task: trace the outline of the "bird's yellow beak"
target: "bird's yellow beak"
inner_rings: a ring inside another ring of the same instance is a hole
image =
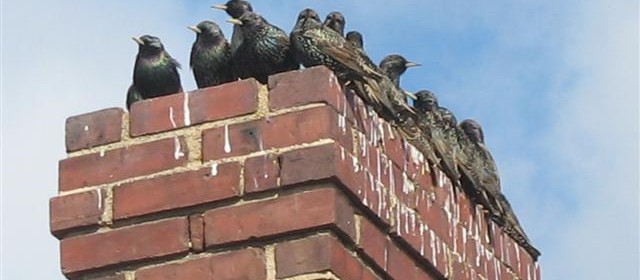
[[[136,37],[132,37],[132,38],[136,43],[140,45],[144,45],[145,44],[140,38]]]
[[[187,28],[195,32],[196,33],[200,34],[203,31],[196,26],[188,26]]]
[[[405,65],[406,68],[414,67],[419,66],[421,66],[421,64],[412,62],[407,62]]]
[[[216,9],[224,10],[226,11],[228,7],[226,5],[222,4],[217,4],[219,5],[214,5],[210,7]]]
[[[232,18],[226,20],[227,22],[235,25],[243,25],[242,21],[238,19]]]

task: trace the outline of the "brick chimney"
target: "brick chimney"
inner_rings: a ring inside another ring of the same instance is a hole
[[[278,74],[270,77],[268,86],[251,79],[135,103],[128,115],[122,109],[112,108],[68,118],[66,126],[67,158],[59,162],[59,195],[50,200],[50,225],[53,235],[60,239],[61,268],[64,275],[71,279],[130,280],[171,279],[331,279],[354,280],[377,279],[419,280],[428,279],[540,279],[540,271],[535,261],[494,223],[487,224],[482,212],[438,170],[429,168],[423,156],[366,107],[356,96],[343,92],[333,74],[324,66]]]

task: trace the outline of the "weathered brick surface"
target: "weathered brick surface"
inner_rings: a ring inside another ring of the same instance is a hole
[[[113,275],[103,276],[96,278],[91,278],[91,280],[126,280],[126,276],[123,274],[117,274]]]
[[[55,197],[50,200],[50,227],[53,234],[56,235],[65,230],[77,227],[96,225],[100,222],[100,216],[102,215],[103,205],[104,191],[100,189],[89,191],[63,196]]]
[[[304,239],[291,241],[276,245],[275,251],[277,278],[284,278],[312,272],[331,271],[341,279],[361,279],[362,275],[363,265],[345,250],[344,246],[334,237],[328,234],[323,234],[310,237]]]
[[[272,189],[278,187],[278,178],[280,171],[279,163],[277,156],[270,154],[257,156],[246,159],[244,166],[244,171],[245,193],[251,193],[258,192]]]
[[[194,214],[189,216],[189,237],[191,244],[192,251],[198,253],[204,251],[204,220],[202,214]]]
[[[113,217],[117,220],[157,212],[181,208],[235,197],[240,195],[240,164],[235,162],[216,165],[210,168],[203,168],[199,170],[173,174],[150,179],[132,182],[114,188]]]
[[[381,269],[386,270],[387,268],[387,264],[388,244],[385,233],[381,231],[374,225],[365,218],[361,218],[359,248],[381,268]]]
[[[255,79],[251,78],[239,81],[208,88],[196,90],[190,93],[189,100],[189,104],[191,116],[191,123],[196,124],[250,114],[257,111],[259,84]]]
[[[269,91],[269,106],[271,110],[276,110],[304,105],[317,102],[324,102],[338,109],[338,105],[342,100],[343,92],[334,74],[328,68],[320,66],[302,70],[281,73],[271,76],[268,83]]]
[[[133,104],[130,109],[130,132],[131,136],[137,136],[165,131],[184,127],[188,121],[188,115],[185,119],[185,103],[188,98],[188,93],[177,93],[169,95],[140,101]]]
[[[70,152],[93,147],[107,144],[117,142],[121,140],[122,122],[122,118],[125,111],[120,108],[110,108],[94,112],[71,117],[66,120],[66,150]]]
[[[274,199],[246,204],[215,209],[205,212],[204,216],[205,222],[205,240],[207,247],[259,237],[266,237],[289,232],[322,227],[330,227],[338,229],[355,238],[355,228],[353,210],[346,199],[334,188],[323,188],[315,190],[283,196]]]
[[[166,256],[188,252],[188,222],[186,218],[175,218],[157,222],[124,228],[102,233],[83,235],[62,240],[60,244],[62,272],[67,275],[115,264],[158,257]]]
[[[266,268],[264,254],[261,250],[255,249],[241,249],[243,250],[229,252],[191,260],[181,263],[170,264],[141,269],[135,273],[136,280],[183,280],[206,279],[236,279],[241,280],[266,279]]]
[[[258,120],[218,127],[203,131],[203,157],[205,161],[247,154],[273,148],[281,148],[298,144],[310,143],[322,139],[344,140],[345,144],[349,144],[346,136],[342,136],[341,132],[336,129],[337,123],[337,112],[330,107],[323,106],[262,119]]]
[[[121,148],[100,153],[90,154],[61,160],[59,164],[59,191],[67,191],[88,186],[113,182],[124,179],[158,172],[182,165],[187,162],[187,151],[185,143],[181,137],[177,137]]]
[[[461,279],[517,279],[539,279],[539,269],[529,255],[495,224],[487,221],[483,211],[438,170],[428,164],[420,153],[349,91],[342,91],[331,71],[322,66],[278,74],[269,79],[268,90],[251,79],[135,103],[130,114],[130,132],[134,139],[126,139],[113,150],[76,156],[60,161],[59,190],[76,192],[51,199],[51,231],[60,238],[72,235],[61,242],[63,272],[75,278],[86,278],[83,272],[90,272],[92,279],[123,280],[123,269],[138,279],[266,279],[267,260],[264,252],[275,246],[276,278],[329,271],[339,279]],[[110,109],[70,118],[67,122],[67,150],[75,151],[121,141],[123,110]],[[189,150],[182,136],[142,143],[136,137],[147,134],[152,139],[167,137],[154,134],[198,124],[226,120],[201,131],[202,141],[189,141]],[[230,119],[258,113],[258,100],[267,102],[267,117]],[[98,185],[102,191],[76,189]],[[102,186],[135,177],[135,181]],[[160,172],[165,175],[142,178]],[[360,222],[357,228],[354,222],[357,215]],[[84,232],[102,226],[94,233]]]

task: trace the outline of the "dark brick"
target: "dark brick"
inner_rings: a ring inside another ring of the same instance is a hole
[[[103,276],[95,278],[91,278],[91,280],[126,280],[126,276],[123,274],[115,274],[113,275]]]
[[[105,194],[100,188],[95,190],[89,191],[63,196],[54,197],[50,199],[50,227],[53,234],[57,236],[61,232],[72,228],[85,226],[96,225],[100,222],[100,218],[102,214]]]
[[[240,163],[232,162],[198,170],[172,174],[150,179],[132,182],[114,188],[114,201],[113,214],[114,220],[133,217],[151,213],[180,208],[236,197],[240,195]]]
[[[189,97],[189,102],[192,124],[197,124],[205,122],[214,121],[250,114],[257,111],[259,86],[258,82],[254,78],[248,79],[193,91]]]
[[[205,225],[205,240],[207,247],[211,246],[249,239],[256,237],[266,237],[288,232],[321,227],[329,227],[343,231],[350,236],[355,237],[355,229],[353,211],[346,199],[334,188],[323,188],[310,191],[283,196],[274,199],[210,210],[204,213]]]
[[[121,108],[111,108],[71,117],[66,120],[66,146],[67,152],[71,152],[79,150],[107,144],[117,142],[121,140],[122,128],[122,120],[124,112]]]
[[[89,186],[114,182],[128,178],[150,174],[169,169],[185,164],[187,160],[187,149],[183,139],[180,137],[176,138],[171,138],[107,151],[102,154],[98,153],[64,159],[59,162],[59,191],[66,191]]]
[[[188,93],[178,93],[169,95],[140,101],[132,104],[130,111],[130,133],[132,137],[171,130],[184,127],[189,120],[188,115],[185,119],[184,111]]]
[[[266,267],[263,251],[256,249],[243,249],[238,251],[229,252],[187,261],[182,263],[176,263],[146,268],[140,270],[136,272],[136,280],[182,280],[205,279],[236,279],[241,280],[266,279]]]
[[[244,176],[245,192],[250,193],[264,191],[278,187],[277,183],[279,174],[279,166],[277,156],[270,154],[265,154],[267,155],[253,157],[246,159],[244,166],[245,167]]]
[[[311,147],[287,152],[281,155],[281,185],[289,185],[309,181],[330,178],[337,174],[336,165],[336,150],[338,147],[334,143]]]
[[[132,261],[166,256],[188,252],[188,222],[186,218],[175,218],[152,223],[123,228],[107,232],[78,236],[62,240],[60,244],[62,272],[68,276],[84,271],[114,264],[121,264]]]

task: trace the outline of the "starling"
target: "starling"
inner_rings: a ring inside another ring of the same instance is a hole
[[[478,123],[472,120],[466,120],[459,124],[460,131],[458,139],[460,149],[460,153],[456,155],[458,157],[457,162],[468,183],[466,189],[475,200],[486,208],[492,216],[501,221],[503,211],[496,199],[496,195],[500,193],[500,182],[498,172],[495,163],[488,152],[484,145],[484,138],[482,130]]]
[[[408,68],[413,67],[420,66],[420,64],[408,61],[402,56],[397,54],[393,54],[387,56],[380,62],[379,67],[384,74],[390,78],[396,87],[400,88],[400,77]],[[415,100],[415,96],[405,91],[406,96]],[[405,97],[405,102],[407,101]]]
[[[166,52],[160,40],[156,37],[148,35],[140,37],[133,37],[133,40],[138,43],[139,47],[134,66],[133,83],[129,89],[127,95],[127,108],[130,108],[131,104],[136,101],[177,93],[182,91],[179,74],[177,68],[180,67],[179,63]]]
[[[248,1],[240,0],[231,0],[226,3],[212,6],[212,7],[217,9],[224,10],[230,17],[238,19],[246,12],[253,12],[253,9],[251,5]],[[234,25],[233,30],[231,41],[231,54],[233,55],[237,49],[241,44],[243,39],[242,30],[241,26]]]
[[[497,223],[502,225],[505,232],[511,236],[531,254],[535,260],[541,253],[531,245],[529,240],[521,226],[507,199],[501,192],[500,182],[496,164],[490,153],[485,145],[483,132],[481,126],[473,120],[465,120],[459,125],[467,140],[465,153],[467,154],[465,159],[467,162],[464,169],[475,169],[473,170],[465,170],[471,177],[472,184],[477,184],[474,188],[479,196],[480,202],[486,205],[490,212],[495,212],[492,217]]]
[[[363,50],[364,49],[363,38],[361,34],[357,31],[351,31],[346,34],[346,40],[355,46]]]
[[[342,36],[344,36],[344,30],[346,23],[344,16],[339,12],[330,12],[326,17],[325,21],[323,25],[335,31],[341,35]]]
[[[264,18],[257,14],[252,12],[246,12],[237,19],[229,19],[228,22],[242,27],[243,42],[232,56],[233,64],[233,71],[236,76],[243,79],[249,77],[253,77],[265,85],[268,80],[268,76],[276,73],[298,69],[299,65],[294,58],[292,50],[290,46],[289,38],[282,29],[268,23]]]
[[[383,73],[389,77],[393,81],[396,86],[400,87],[400,77],[407,69],[411,67],[420,66],[420,64],[408,61],[402,56],[397,54],[392,54],[387,56],[380,62],[379,66]]]
[[[196,26],[188,27],[197,34],[196,40],[192,46],[190,60],[190,65],[193,71],[198,88],[203,88],[217,85],[229,82],[234,80],[231,70],[231,56],[230,47],[218,25],[210,21],[203,21]]]
[[[310,67],[320,65],[320,63],[313,61],[309,61],[303,53],[298,50],[304,49],[303,43],[305,43],[301,36],[303,32],[309,29],[318,27],[322,25],[318,14],[312,9],[306,8],[299,13],[295,24],[290,34],[290,41],[294,52],[294,56],[299,63],[305,65],[305,67]]]
[[[339,33],[321,24],[316,13],[312,10],[306,8],[299,15],[290,39],[296,54],[296,59],[307,68],[323,64],[332,70],[343,84],[349,84],[360,97],[377,111],[384,107],[391,107],[385,96],[380,96],[380,88],[378,83],[384,76],[364,52],[345,40]]]
[[[427,90],[422,90],[416,93],[417,98],[414,105],[419,113],[419,125],[427,141],[429,141],[438,160],[436,165],[449,177],[454,184],[456,185],[460,176],[456,165],[455,158],[457,143],[457,122],[455,117],[452,112],[445,108],[439,106],[437,99],[433,93]]]

